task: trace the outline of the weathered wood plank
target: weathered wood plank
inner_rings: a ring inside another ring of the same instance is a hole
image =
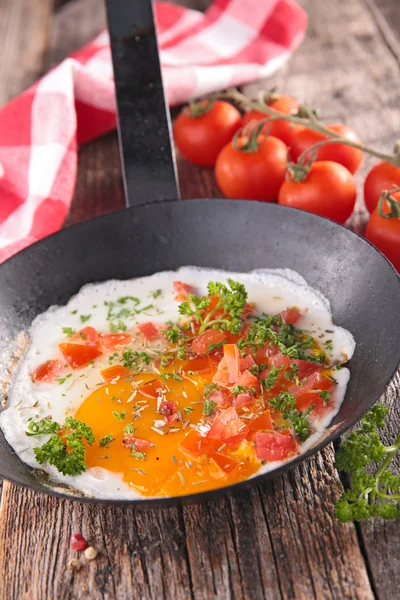
[[[44,68],[45,52],[47,45],[52,13],[53,0],[31,0],[27,3],[23,0],[2,0],[0,12],[0,37],[2,44],[0,67],[0,106],[5,103],[35,82],[42,73]]]

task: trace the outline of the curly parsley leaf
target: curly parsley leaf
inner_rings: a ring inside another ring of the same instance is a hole
[[[95,438],[92,429],[82,421],[76,420],[71,417],[67,417],[63,425],[49,419],[43,419],[38,422],[31,421],[28,426],[28,430],[25,434],[29,436],[42,435],[50,435],[51,437],[41,446],[33,449],[37,461],[41,464],[47,463],[54,466],[64,475],[78,475],[86,470],[85,459],[85,447],[83,441],[84,439],[90,445],[95,442]]]
[[[361,421],[360,427],[351,433],[341,445],[336,455],[336,465],[339,470],[347,473],[349,481],[349,488],[336,503],[335,508],[337,518],[342,522],[354,520],[358,521],[378,516],[387,519],[396,519],[400,514],[400,477],[396,476],[388,469],[393,458],[400,449],[400,433],[392,446],[386,446],[381,442],[379,430],[383,427],[388,410],[383,404],[376,404]]]

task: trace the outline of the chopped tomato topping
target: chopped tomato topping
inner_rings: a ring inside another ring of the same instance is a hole
[[[159,381],[155,379],[151,381],[140,386],[139,391],[139,393],[148,398],[152,399],[156,399],[158,396],[158,392],[157,390],[162,387],[162,386]]]
[[[248,390],[249,389],[254,388],[257,393],[258,389],[259,391],[260,383],[257,377],[253,375],[250,371],[246,370],[237,378],[236,385],[244,387]]]
[[[174,281],[173,283],[173,287],[176,294],[174,299],[179,302],[184,302],[189,294],[195,295],[195,288],[191,286],[180,281]]]
[[[112,350],[119,346],[127,346],[131,341],[133,337],[129,334],[125,333],[103,333],[99,335],[100,339],[100,343],[103,348],[107,350]]]
[[[105,381],[110,381],[116,378],[117,377],[121,377],[129,375],[130,371],[125,367],[122,365],[114,365],[100,371],[100,374],[104,382]]]
[[[255,433],[256,453],[258,460],[265,460],[271,462],[285,460],[292,452],[294,454],[297,450],[297,445],[292,435],[288,435],[277,432],[265,432],[259,431]]]
[[[282,311],[281,315],[283,320],[286,324],[294,324],[300,319],[301,315],[299,309],[295,308],[289,308],[289,309]]]
[[[290,363],[290,358],[284,355],[279,354],[272,356],[268,359],[270,364],[270,366],[266,370],[261,373],[260,378],[263,379],[268,378],[273,368],[275,368],[279,370],[277,377],[273,386],[267,389],[269,393],[274,394],[278,392],[280,388],[284,375],[288,368]]]
[[[326,412],[332,409],[332,404],[329,399],[327,400],[321,397],[318,391],[309,391],[299,396],[296,400],[296,406],[297,410],[302,411],[306,411],[312,404],[314,407],[311,413],[319,418]]]
[[[226,333],[221,331],[215,330],[210,329],[196,337],[192,344],[191,349],[194,353],[199,354],[206,354],[214,350],[214,346],[221,343],[226,340]]]
[[[249,428],[251,433],[253,433],[262,430],[272,430],[273,426],[270,411],[266,409],[264,412],[253,420],[249,422]]]
[[[152,341],[158,337],[159,336],[159,332],[158,328],[154,325],[154,323],[149,321],[149,322],[140,323],[138,326],[139,331],[140,331],[147,341]]]
[[[126,434],[123,440],[124,445],[140,452],[148,450],[150,448],[155,446],[155,444],[145,439],[138,437],[133,434]]]
[[[239,360],[239,369],[240,373],[241,373],[246,370],[255,365],[256,363],[253,358],[249,353],[248,355],[243,358],[241,357]]]
[[[293,394],[296,398],[308,391],[313,390],[323,390],[330,391],[334,385],[333,381],[329,377],[325,377],[318,372],[316,372],[306,378],[306,379],[302,385],[298,386],[294,384],[288,387],[288,391]]]
[[[246,303],[243,310],[242,317],[245,317],[254,313],[255,309],[255,307],[254,303]]]
[[[291,365],[296,365],[298,368],[298,378],[300,381],[305,378],[318,371],[322,370],[323,366],[319,364],[303,360],[297,359],[293,359],[290,361]]]
[[[210,357],[206,356],[199,355],[192,359],[187,360],[182,366],[182,369],[186,371],[192,371],[196,373],[204,375],[210,372],[211,368]]]
[[[216,403],[219,408],[228,408],[231,404],[232,398],[230,393],[226,390],[215,390],[209,395],[208,399]]]
[[[81,344],[69,343],[61,343],[59,347],[63,355],[67,361],[71,368],[76,369],[80,368],[84,366],[97,358],[102,354],[96,347]]]
[[[222,387],[228,387],[229,385],[229,377],[228,370],[226,364],[225,358],[222,358],[218,365],[218,367],[217,371],[213,377],[213,382]]]
[[[54,380],[56,375],[62,368],[62,364],[57,360],[48,360],[37,367],[33,372],[31,376],[32,380],[36,382],[40,382],[45,381],[50,382]]]
[[[176,404],[172,402],[166,401],[160,403],[159,412],[163,417],[166,423],[171,423],[176,420],[177,416],[176,414],[177,410]]]
[[[234,397],[234,406],[237,408],[241,408],[239,407],[244,406],[251,403],[255,401],[255,396],[248,392],[244,392],[246,393],[241,393]]]
[[[96,347],[98,344],[99,339],[99,335],[96,329],[90,326],[88,326],[76,332],[69,340],[73,343],[78,343]]]
[[[237,459],[231,456],[227,456],[218,452],[214,450],[207,451],[207,455],[215,462],[220,471],[226,476],[230,475],[237,469],[240,464],[240,460]]]
[[[245,424],[242,419],[239,418],[234,408],[230,407],[218,415],[215,419],[207,435],[208,438],[220,440],[230,445],[238,444],[248,435],[248,428]]]
[[[228,374],[228,381],[231,385],[237,381],[239,374],[239,351],[236,344],[225,344],[223,348],[224,352],[224,356],[225,364]]]
[[[278,346],[271,344],[266,344],[264,347],[258,348],[256,352],[255,357],[256,364],[260,365],[259,364],[268,362],[268,358],[279,353],[279,349]]]

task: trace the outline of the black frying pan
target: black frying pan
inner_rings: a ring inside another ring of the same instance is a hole
[[[396,272],[386,259],[365,240],[341,226],[312,214],[280,206],[255,202],[207,199],[184,202],[165,200],[177,195],[174,166],[161,81],[150,0],[110,0],[108,8],[119,114],[119,126],[128,210],[100,217],[59,232],[21,252],[0,266],[0,345],[3,372],[6,368],[15,336],[51,305],[65,303],[85,284],[90,282],[137,277],[186,265],[194,265],[246,272],[257,268],[289,268],[297,271],[330,300],[335,322],[351,331],[357,342],[356,351],[350,363],[351,377],[346,396],[339,412],[319,442],[305,454],[273,471],[239,484],[213,491],[178,498],[135,501],[136,504],[150,506],[208,499],[256,483],[260,483],[285,471],[323,447],[353,425],[381,395],[398,367],[400,328],[400,281]],[[60,497],[71,497],[66,493],[55,492],[38,480],[33,470],[20,461],[0,433],[0,475],[12,482]],[[107,504],[130,504],[130,502],[108,500]]]

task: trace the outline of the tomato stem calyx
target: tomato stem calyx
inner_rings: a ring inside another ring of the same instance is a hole
[[[265,139],[265,133],[261,136],[264,125],[264,121],[260,126],[257,122],[256,126],[252,121],[246,126],[238,130],[234,136],[232,140],[232,144],[235,149],[242,152],[246,152],[255,153],[260,145]]]
[[[198,118],[211,111],[215,102],[214,99],[209,100],[205,100],[197,101],[189,101],[189,105],[183,109],[184,112],[187,117]]]
[[[392,195],[392,194],[400,192],[400,187],[396,187],[392,189],[384,191],[381,195],[378,204],[378,212],[380,216],[385,219],[400,219],[400,201],[397,201]],[[387,213],[384,212],[384,206],[385,202],[389,209],[391,210]]]

